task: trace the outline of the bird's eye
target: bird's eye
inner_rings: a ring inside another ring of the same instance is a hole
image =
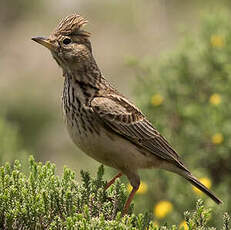
[[[73,41],[69,38],[65,38],[63,41],[63,44],[67,45],[71,43]]]

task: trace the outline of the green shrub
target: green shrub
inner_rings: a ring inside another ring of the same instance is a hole
[[[150,219],[147,215],[141,215],[137,216],[133,215],[122,218],[121,212],[127,196],[125,187],[119,181],[106,192],[104,189],[106,182],[102,180],[104,170],[102,165],[98,170],[96,179],[92,179],[87,172],[81,172],[82,184],[77,184],[75,177],[75,173],[65,167],[61,178],[55,174],[55,165],[48,162],[46,164],[36,163],[31,156],[30,161],[30,171],[28,177],[23,173],[19,161],[15,161],[15,163],[12,167],[7,163],[0,168],[0,227],[3,229],[74,229],[105,229],[125,229],[126,226],[130,230],[134,225],[139,229],[144,229],[148,227]]]
[[[231,17],[223,12],[219,15],[210,15],[202,20],[200,31],[189,35],[184,35],[185,39],[179,45],[175,51],[162,57],[160,62],[153,58],[145,61],[140,61],[133,59],[129,62],[138,74],[139,84],[136,91],[137,101],[144,112],[156,127],[169,141],[182,157],[186,165],[191,169],[193,174],[199,178],[215,191],[218,196],[224,201],[224,204],[216,208],[215,217],[219,216],[226,210],[231,211],[231,198],[229,189],[231,186],[231,169],[230,165],[231,159],[231,124],[230,120],[231,110],[231,105],[230,101],[231,95]],[[137,197],[138,210],[146,208],[151,210],[159,200],[168,200],[172,205],[172,212],[163,219],[159,218],[159,222],[174,222],[183,218],[181,213],[185,210],[193,208],[194,201],[200,197],[206,199],[206,204],[212,207],[216,205],[210,199],[205,196],[194,191],[190,185],[186,185],[184,180],[176,176],[162,171],[153,170],[144,174],[145,180],[149,188],[146,195],[141,197]],[[216,226],[222,226],[218,219],[211,218],[210,223]]]
[[[122,208],[126,200],[127,194],[125,187],[119,180],[107,191],[104,190],[106,183],[102,178],[104,173],[103,166],[99,167],[96,178],[91,178],[87,172],[81,172],[82,181],[81,185],[77,183],[75,173],[65,167],[61,178],[55,174],[55,165],[48,162],[45,164],[35,162],[31,156],[29,162],[30,167],[29,174],[25,175],[22,171],[20,161],[16,161],[12,167],[8,162],[0,168],[0,229],[97,229],[131,229],[170,230],[179,229],[175,226],[171,226],[155,227],[149,214],[142,214],[136,215],[132,214],[132,207],[129,211],[130,214],[123,217],[121,215]],[[203,205],[202,201],[198,201],[196,211],[192,213],[186,212],[186,220],[189,225],[189,230],[212,229],[207,226],[208,219],[210,218],[210,210],[206,210]],[[226,213],[225,218],[225,225],[224,230],[229,230],[229,217]]]

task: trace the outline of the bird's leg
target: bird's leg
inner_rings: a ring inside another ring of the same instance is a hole
[[[140,186],[136,187],[133,187],[133,188],[131,192],[132,193],[130,193],[125,205],[123,210],[122,215],[123,217],[126,213],[127,215],[128,209],[130,206],[131,202],[133,199],[133,198],[139,187]]]
[[[122,214],[124,216],[126,214],[127,214],[129,208],[135,194],[139,188],[140,184],[140,179],[138,175],[136,174],[127,174],[127,176],[133,188],[125,204]]]
[[[119,173],[108,182],[105,188],[105,190],[109,188],[115,181],[116,179],[122,176],[122,173],[121,172]]]

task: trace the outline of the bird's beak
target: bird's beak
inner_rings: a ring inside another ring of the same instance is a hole
[[[43,37],[33,37],[32,40],[44,46],[50,50],[53,51],[51,50],[55,50],[56,47],[55,46],[53,43],[51,43],[50,39]]]

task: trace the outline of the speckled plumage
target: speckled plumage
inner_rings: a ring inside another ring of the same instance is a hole
[[[133,197],[139,187],[140,181],[138,173],[138,169],[147,168],[160,168],[168,170],[178,174],[182,176],[208,195],[217,203],[222,203],[216,196],[197,180],[184,165],[180,157],[167,141],[153,126],[135,105],[130,102],[106,81],[96,63],[92,53],[91,44],[89,40],[90,33],[86,32],[82,28],[88,21],[76,14],[67,17],[61,21],[49,38],[32,38],[34,40],[50,49],[52,55],[63,70],[64,82],[64,87],[62,99],[66,124],[71,137],[75,144],[84,152],[101,163],[108,165],[117,169],[122,172],[116,176],[118,177],[125,173],[133,187],[124,209],[124,213],[126,213]],[[114,182],[115,177],[109,184]]]

